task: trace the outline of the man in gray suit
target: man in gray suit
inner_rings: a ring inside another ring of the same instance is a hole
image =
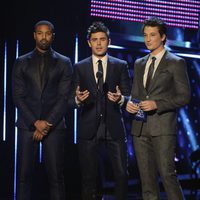
[[[170,200],[182,200],[184,199],[180,185],[177,179],[174,160],[176,143],[176,122],[177,108],[186,105],[190,99],[190,89],[185,60],[167,51],[164,46],[166,39],[166,25],[160,18],[152,17],[144,21],[143,30],[145,45],[151,52],[146,56],[136,60],[134,67],[134,77],[131,96],[131,100],[127,104],[126,110],[133,114],[132,131],[134,147],[142,185],[142,195],[144,200],[160,200],[159,194],[158,179],[157,172],[161,176],[162,182],[168,198]]]

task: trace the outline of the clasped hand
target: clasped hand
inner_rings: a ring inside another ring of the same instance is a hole
[[[47,135],[49,131],[52,126],[53,125],[44,120],[37,120],[34,124],[36,128],[36,129],[33,135],[33,140],[37,141],[41,141],[43,138],[43,137]]]
[[[142,101],[138,104],[133,103],[132,101],[128,101],[126,108],[126,110],[130,113],[134,114],[138,112],[139,109],[142,109],[144,111],[149,111],[156,110],[157,108],[156,102],[152,100],[144,100],[146,101]]]

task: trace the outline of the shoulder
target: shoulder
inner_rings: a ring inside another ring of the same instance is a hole
[[[32,57],[33,53],[33,51],[32,51],[30,52],[29,52],[25,54],[21,55],[17,58],[16,59],[16,60],[21,61],[23,61],[27,59]]]
[[[61,60],[71,62],[70,58],[64,55],[53,50],[53,56],[58,59]]]
[[[167,60],[170,61],[174,61],[172,62],[179,61],[177,62],[181,61],[185,61],[183,58],[175,54],[168,51],[166,51],[165,55],[164,55]]]
[[[120,59],[116,57],[114,57],[109,55],[108,57],[108,61],[111,63],[116,64],[122,64],[127,65],[127,61],[123,60],[124,59]]]
[[[179,73],[181,74],[181,70],[182,72],[185,71],[187,69],[187,65],[185,59],[174,54],[175,53],[166,52],[165,56],[164,54],[164,60],[165,58],[164,62],[166,63],[166,67],[170,72],[178,74],[176,73]]]
[[[17,58],[15,59],[14,66],[20,66],[18,67],[24,66],[28,64],[28,60],[30,60],[31,59],[33,55],[33,51],[29,52],[25,54],[21,55]]]
[[[82,60],[81,60],[73,65],[76,67],[87,66],[89,65],[87,64],[92,64],[92,57],[91,56],[86,58]]]
[[[148,60],[149,54],[148,54],[144,56],[136,59],[135,61],[136,65],[138,63],[146,62]]]

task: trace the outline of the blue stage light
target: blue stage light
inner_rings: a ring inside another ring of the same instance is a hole
[[[6,109],[7,93],[7,42],[5,42],[4,55],[4,100],[3,115],[3,141],[6,141]]]
[[[74,144],[78,143],[77,142],[77,109],[74,109]],[[75,63],[79,62],[78,61],[78,35],[76,35],[75,42]]]
[[[197,146],[197,142],[195,136],[195,134],[191,126],[190,122],[189,117],[184,108],[181,108],[179,114],[180,112],[180,116],[184,127],[188,136],[188,138],[190,142],[191,147],[193,151],[196,150]]]

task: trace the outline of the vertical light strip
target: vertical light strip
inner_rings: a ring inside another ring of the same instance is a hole
[[[193,152],[195,149],[196,151],[197,146],[197,142],[195,136],[195,134],[190,124],[190,123],[189,119],[186,113],[184,108],[181,108],[179,112],[180,114],[181,120],[182,118],[183,126],[185,127],[188,138],[192,147]]]
[[[39,162],[42,163],[42,143],[40,141],[39,146]]]
[[[15,128],[15,141],[14,156],[14,200],[16,199],[16,195],[17,181],[17,151],[18,135],[18,131],[16,125]],[[17,39],[16,44],[16,58],[18,58],[19,54],[19,42]],[[17,121],[18,115],[18,111],[16,107],[15,109],[15,121]]]
[[[77,142],[77,109],[74,109],[74,144],[78,143]],[[78,35],[76,35],[75,42],[75,63],[79,62],[78,61]]]
[[[3,141],[7,140],[6,139],[6,107],[7,91],[7,42],[5,42],[4,55],[4,101],[3,116]]]

